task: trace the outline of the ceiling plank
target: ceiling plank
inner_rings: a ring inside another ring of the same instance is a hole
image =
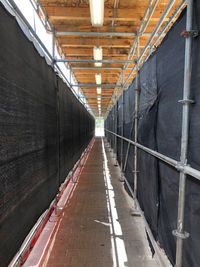
[[[52,20],[78,20],[80,21],[85,20],[89,20],[90,22],[90,13],[89,8],[67,7],[63,7],[57,6],[53,7],[49,6],[43,6],[45,11],[48,15],[48,18]],[[119,8],[115,12],[113,8],[107,9],[109,8],[104,8],[104,21],[141,21],[142,18],[145,10],[139,7],[132,9],[123,8],[123,9]],[[157,10],[154,13],[154,17],[150,20],[154,21],[158,21],[162,13],[161,11]]]

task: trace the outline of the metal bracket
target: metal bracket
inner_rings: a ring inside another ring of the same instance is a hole
[[[178,103],[185,104],[193,104],[196,102],[194,100],[186,99],[182,99],[184,100],[179,100]]]
[[[183,239],[187,239],[190,235],[189,233],[184,231],[185,232],[180,232],[177,230],[173,230],[172,233],[173,235],[179,238]]]
[[[190,37],[195,38],[199,36],[199,32],[197,30],[193,30],[189,31],[184,30],[181,32],[181,36],[186,38]]]

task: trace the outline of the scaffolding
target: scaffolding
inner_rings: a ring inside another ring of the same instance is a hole
[[[185,194],[186,188],[187,175],[190,175],[200,181],[200,171],[196,169],[191,167],[187,162],[188,141],[189,135],[189,115],[190,105],[195,102],[190,99],[191,89],[192,56],[192,40],[195,35],[192,27],[193,15],[193,0],[189,0],[187,5],[186,28],[187,35],[185,41],[185,56],[184,77],[183,100],[178,101],[183,105],[182,110],[182,123],[181,146],[181,150],[180,161],[175,160],[147,147],[142,145],[138,143],[137,139],[138,131],[138,113],[139,103],[138,99],[140,90],[139,89],[139,66],[138,65],[142,57],[143,53],[138,58],[136,62],[136,70],[137,68],[136,77],[135,102],[135,112],[134,117],[135,125],[134,134],[135,132],[135,137],[134,141],[116,133],[106,129],[107,133],[109,133],[122,140],[128,143],[128,147],[126,153],[126,158],[123,168],[121,164],[121,171],[124,172],[126,168],[127,161],[130,145],[133,145],[135,149],[134,154],[134,192],[132,189],[127,179],[125,177],[125,181],[133,197],[137,204],[137,209],[139,204],[137,200],[137,156],[138,158],[137,150],[138,148],[173,167],[180,173],[179,184],[179,188],[177,225],[177,229],[173,230],[172,234],[176,237],[177,241],[176,246],[176,267],[182,267],[183,249],[183,241],[189,237],[189,233],[185,232],[184,227]],[[115,153],[117,152],[116,149],[117,146],[115,146]],[[178,9],[182,8],[180,6]],[[179,11],[177,10],[175,13]]]

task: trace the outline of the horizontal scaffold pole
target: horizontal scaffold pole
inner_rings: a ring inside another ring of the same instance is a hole
[[[78,32],[62,31],[56,31],[55,34],[58,35],[78,35],[82,36],[80,35],[96,36],[137,36],[137,34],[136,33],[128,32]],[[141,36],[149,36],[152,34],[150,33],[142,33]]]
[[[115,87],[117,86],[114,84],[75,84],[70,86],[74,87]],[[121,85],[117,85],[119,87],[121,87]]]
[[[200,180],[200,171],[193,168],[186,164],[183,164],[180,162],[164,155],[160,153],[142,145],[122,136],[115,133],[106,129],[104,130],[114,135],[119,138],[121,138],[127,142],[135,146],[136,146],[146,152],[168,164],[176,169],[176,170],[181,171],[197,179],[198,180]]]
[[[129,61],[125,60],[93,60],[87,59],[89,60],[85,59],[86,60],[82,59],[83,60],[79,59],[56,59],[56,62],[59,62],[57,63],[61,62],[76,63],[134,63],[134,61],[132,60],[127,60]]]

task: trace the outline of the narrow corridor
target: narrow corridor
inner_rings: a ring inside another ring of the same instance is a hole
[[[95,142],[80,176],[75,189],[64,208],[60,213],[61,219],[57,232],[46,252],[41,263],[38,265],[51,267],[55,266],[80,267],[84,266],[99,267],[124,266],[145,267],[154,267],[158,266],[151,253],[146,236],[145,230],[141,217],[134,217],[130,215],[131,207],[129,197],[125,191],[122,184],[119,180],[120,176],[119,168],[114,165],[114,159],[106,142],[101,138],[96,138]],[[31,265],[31,255],[25,266]]]

